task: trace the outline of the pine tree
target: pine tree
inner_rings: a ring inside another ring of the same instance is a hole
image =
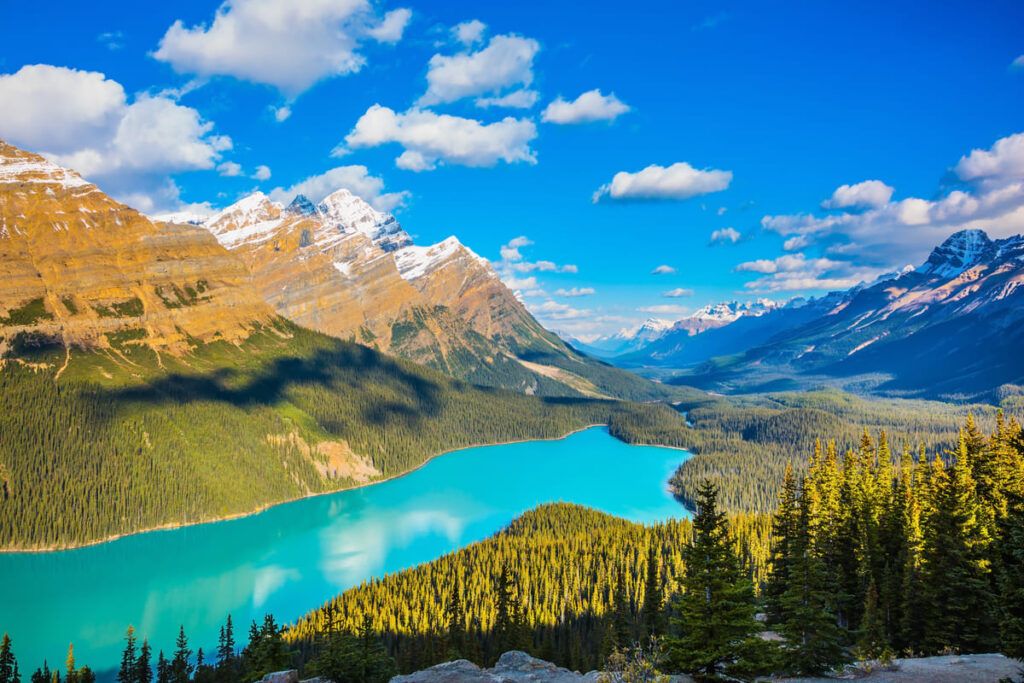
[[[1024,496],[1012,492],[1008,498],[1008,515],[1001,521],[1000,530],[1002,539],[999,566],[999,584],[1001,612],[1000,619],[1001,651],[1008,656],[1024,660]]]
[[[617,647],[622,648],[633,647],[633,627],[632,612],[626,584],[626,578],[624,573],[620,568],[617,578],[613,610],[613,621],[614,637]]]
[[[786,641],[781,653],[783,668],[794,673],[814,675],[826,673],[846,660],[841,631],[836,624],[836,618],[828,606],[834,599],[831,595],[828,573],[822,561],[814,551],[811,530],[811,517],[813,504],[806,490],[797,503],[797,520],[789,547],[790,556],[785,560],[789,569],[785,584],[781,586],[780,608],[784,617],[777,629]]]
[[[144,639],[137,659],[135,665],[136,677],[137,683],[152,683],[153,679],[153,673],[151,667],[151,649],[147,639]]]
[[[728,526],[725,516],[717,507],[718,490],[712,483],[705,481],[698,490],[691,540],[682,552],[686,570],[682,583],[683,592],[676,605],[678,635],[670,640],[670,657],[679,670],[713,678],[722,670],[749,670],[761,664],[756,660],[761,641],[756,635],[761,629],[755,618],[755,606],[752,585],[741,573],[728,537]]]
[[[160,650],[158,655],[157,670],[157,683],[171,683],[171,671],[170,664],[167,659],[166,659],[162,650]]]
[[[456,575],[453,581],[448,603],[446,607],[447,635],[447,643],[449,656],[455,659],[462,657],[465,649],[465,615],[462,607],[461,596],[461,583]]]
[[[236,680],[238,671],[232,618],[229,613],[224,624],[220,629],[217,652],[216,679],[219,683],[232,683]]]
[[[869,585],[866,595],[865,607],[860,628],[857,647],[862,658],[870,659],[885,658],[889,652],[889,647],[885,633],[884,617],[881,612],[877,588],[873,580]]]
[[[137,668],[138,664],[137,660],[138,656],[136,649],[136,638],[134,628],[129,624],[126,634],[125,639],[126,644],[122,654],[121,664],[117,676],[118,683],[138,683],[139,677]]]
[[[644,600],[641,610],[645,645],[649,647],[653,639],[662,635],[665,631],[662,587],[659,569],[658,549],[653,541],[648,547],[645,584]]]
[[[793,545],[796,541],[799,517],[796,483],[791,464],[787,462],[780,494],[778,507],[772,519],[772,541],[769,579],[764,588],[764,594],[769,622],[774,624],[784,621],[783,596],[790,584],[790,562],[794,553]],[[817,446],[816,461],[820,456],[820,442]]]
[[[188,648],[188,641],[183,626],[179,626],[179,634],[176,640],[176,647],[175,652],[170,664],[170,683],[189,683],[193,671],[193,667],[190,661],[193,652]]]
[[[12,649],[11,639],[7,633],[5,633],[0,641],[0,683],[16,683],[17,662]]]
[[[498,598],[497,603],[495,630],[497,650],[496,658],[507,651],[521,649],[525,647],[520,603],[513,585],[512,575],[509,567],[506,563],[502,568],[497,587]]]
[[[73,643],[69,645],[65,665],[66,663],[66,670],[65,679],[66,683],[78,683],[77,669],[75,665],[74,648]]]
[[[31,683],[51,683],[52,675],[51,677],[51,672],[46,661],[44,660],[43,666],[35,671],[30,678]]]

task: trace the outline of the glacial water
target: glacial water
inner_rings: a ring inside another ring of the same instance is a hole
[[[269,611],[285,624],[334,595],[365,580],[414,566],[493,534],[521,513],[544,502],[575,502],[644,523],[687,515],[667,489],[667,479],[688,453],[671,449],[628,445],[611,437],[604,427],[594,427],[559,440],[470,448],[440,456],[408,475],[368,487],[287,503],[249,517],[164,531],[149,532],[90,547],[53,553],[0,555],[0,631],[10,633],[24,679],[45,660],[62,669],[68,643],[74,642],[76,659],[109,679],[119,661],[125,628],[129,623],[157,649],[171,652],[179,624],[184,625],[193,649],[213,650],[220,625],[230,612],[242,640],[251,621]]]

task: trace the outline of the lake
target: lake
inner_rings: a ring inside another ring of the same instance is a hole
[[[574,502],[644,523],[685,516],[687,511],[668,493],[667,479],[688,454],[684,451],[626,444],[611,437],[604,427],[593,427],[562,439],[470,448],[439,456],[411,474],[372,486],[287,503],[248,517],[170,530],[148,532],[81,549],[39,554],[0,554],[0,631],[10,633],[24,680],[47,658],[51,667],[62,668],[69,641],[74,643],[76,659],[108,677],[119,662],[125,628],[130,624],[158,650],[171,651],[179,624],[184,624],[192,648],[212,652],[220,625],[230,612],[240,639],[244,639],[250,621],[268,612],[285,624],[340,592],[368,579],[420,564],[493,534],[521,513],[544,502]]]

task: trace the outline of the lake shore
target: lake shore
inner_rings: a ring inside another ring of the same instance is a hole
[[[313,493],[268,503],[247,511],[193,521],[169,523],[112,535],[99,539],[79,543],[50,545],[40,547],[0,548],[0,554],[40,554],[81,549],[113,542],[125,538],[153,532],[170,531],[187,527],[231,521],[256,515],[278,506],[312,498],[336,494],[341,492],[366,488],[398,479],[415,472],[437,458],[468,449],[543,441],[556,441],[563,440],[583,431],[597,427],[607,427],[608,423],[595,423],[579,427],[559,436],[511,440],[507,441],[472,444],[431,455],[415,466],[407,470],[362,484]],[[688,452],[685,448],[655,444],[635,444],[683,451]]]

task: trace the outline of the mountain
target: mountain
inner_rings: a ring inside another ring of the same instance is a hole
[[[403,473],[436,454],[469,445],[562,435],[587,424],[625,422],[614,433],[641,440],[637,425],[681,425],[668,407],[579,398],[543,398],[476,386],[364,346],[306,329],[280,316],[263,300],[238,252],[227,251],[206,227],[155,222],[111,198],[73,172],[0,141],[0,550],[64,547],[151,528],[187,524],[253,512],[274,503],[363,484]],[[345,213],[355,227],[342,229],[300,203],[285,208],[257,198],[233,206],[214,221],[219,240],[279,244],[282,252],[306,241],[330,253],[332,268],[367,275],[356,292],[339,292],[339,306],[389,299],[385,288],[397,287],[395,310],[422,297],[413,276],[421,270],[439,273],[467,272],[475,257],[453,242],[436,251],[409,252],[400,276],[393,254],[408,248],[408,238],[395,223],[366,212]],[[309,268],[310,279],[280,277],[286,297],[305,284],[316,287],[316,263],[281,263],[281,268]],[[467,276],[458,291],[468,300],[489,295],[486,283]],[[465,330],[503,323],[494,312],[461,322]],[[629,374],[586,361],[600,382]],[[350,209],[352,201],[315,207],[326,215]],[[637,378],[622,391],[658,386]]]
[[[542,327],[503,283],[489,263],[453,237],[433,245],[417,247],[393,215],[379,211],[344,188],[315,204],[301,194],[286,206],[257,191],[204,221],[203,226],[245,263],[262,298],[281,315],[298,324],[338,338],[355,341],[477,384],[513,389],[527,394],[613,396],[650,399],[663,393],[657,386],[580,354]]]
[[[717,355],[681,381],[732,390],[763,387],[767,377],[785,382],[798,378],[831,378],[860,383],[888,394],[953,399],[993,398],[997,392],[1024,383],[1024,361],[1019,353],[1024,333],[1024,235],[994,240],[981,230],[962,230],[948,237],[919,268],[892,273],[875,282],[797,305],[791,304],[762,317],[753,330],[736,329],[747,334],[709,341],[722,342],[700,354],[677,354],[668,362],[699,362]]]
[[[249,275],[240,261],[223,250],[206,230],[193,226],[159,226],[133,209],[113,200],[75,173],[0,141],[0,355],[17,346],[57,343],[65,347],[79,346],[109,349],[116,340],[179,354],[199,343],[221,340],[237,343],[274,317],[271,309],[248,287]]]

